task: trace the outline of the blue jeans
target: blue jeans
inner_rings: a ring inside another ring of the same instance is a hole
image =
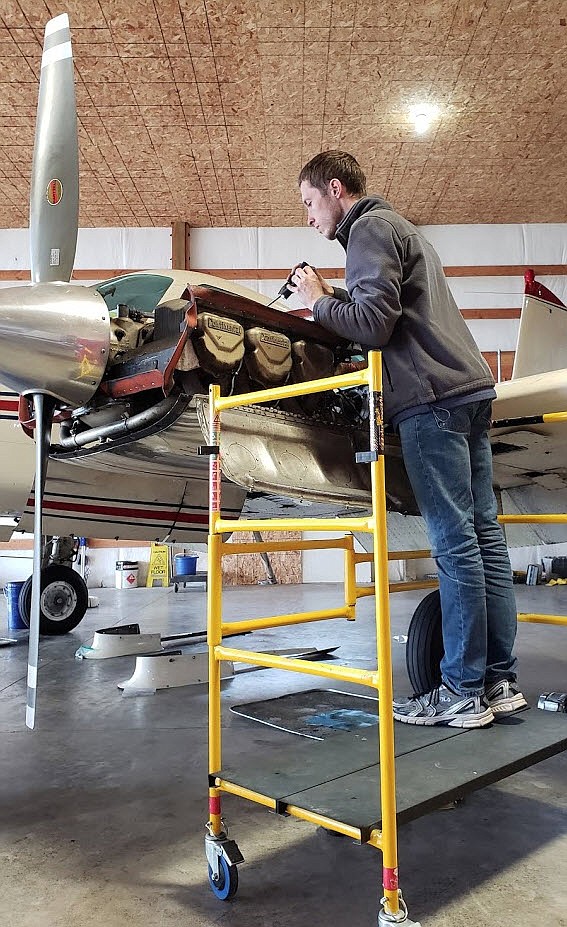
[[[401,422],[399,428],[404,463],[419,507],[425,521],[439,576],[444,654],[441,666],[442,680],[454,691],[468,695],[481,695],[486,687],[501,679],[514,681],[517,662],[512,653],[518,623],[510,563],[502,530],[497,520],[497,507],[492,485],[492,456],[487,433],[491,417],[491,399],[446,409],[439,402],[430,412],[416,415]]]

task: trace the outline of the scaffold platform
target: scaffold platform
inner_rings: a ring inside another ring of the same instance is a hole
[[[567,715],[531,708],[499,720],[487,728],[471,730],[434,726],[395,725],[397,824],[408,822],[460,799],[473,791],[494,783],[567,749]],[[289,734],[285,734],[287,749],[275,748],[272,755],[264,742],[258,756],[252,751],[236,765],[227,765],[217,776],[274,799],[277,813],[285,814],[287,805],[297,806],[360,829],[362,843],[369,840],[372,829],[381,828],[380,774],[375,733],[359,732],[335,732],[322,742],[297,738],[297,742],[289,744]]]

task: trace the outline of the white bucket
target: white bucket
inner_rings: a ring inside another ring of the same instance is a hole
[[[115,580],[115,587],[119,589],[138,587],[138,575],[139,565],[137,561],[116,561]]]

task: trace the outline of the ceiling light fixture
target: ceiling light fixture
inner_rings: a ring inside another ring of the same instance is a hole
[[[428,129],[431,123],[430,118],[428,114],[423,112],[415,113],[414,120],[414,124],[415,130],[417,134],[424,134]]]
[[[421,135],[427,132],[435,118],[439,115],[439,111],[438,107],[427,103],[413,105],[410,109],[410,113],[416,133]]]

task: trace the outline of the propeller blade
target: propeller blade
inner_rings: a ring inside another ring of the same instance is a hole
[[[36,463],[34,493],[34,535],[32,589],[28,656],[26,726],[33,730],[35,725],[36,699],[37,691],[39,647],[41,597],[42,525],[43,500],[51,433],[51,428],[55,403],[51,397],[37,393],[33,396],[36,427]]]
[[[78,142],[73,63],[68,14],[61,14],[46,24],[41,69],[30,200],[30,232],[31,278],[34,283],[61,281],[68,282],[72,272],[77,241],[79,198],[78,163]]]

